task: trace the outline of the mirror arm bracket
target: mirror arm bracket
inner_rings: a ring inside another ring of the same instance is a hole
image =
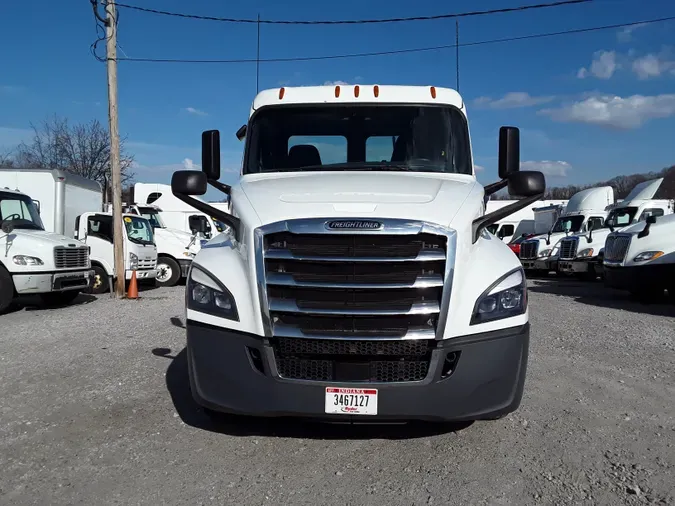
[[[241,224],[239,218],[238,218],[218,209],[213,207],[206,203],[181,193],[174,193],[174,195],[182,201],[196,209],[203,212],[208,215],[214,217],[231,227],[234,236],[237,242],[241,242]]]
[[[508,179],[503,179],[503,180],[487,185],[484,189],[485,195],[491,195],[504,188],[508,185]]]
[[[207,179],[208,183],[223,193],[229,196],[231,195],[231,186],[229,185],[224,184],[216,180],[211,179]]]
[[[481,233],[485,228],[510,215],[517,211],[526,207],[543,197],[544,193],[540,193],[529,197],[522,198],[507,206],[505,206],[490,213],[474,220],[472,224],[472,243],[476,243],[480,237]]]

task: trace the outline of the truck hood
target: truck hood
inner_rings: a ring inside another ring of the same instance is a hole
[[[240,180],[240,187],[262,224],[297,218],[348,217],[404,218],[449,225],[477,183],[473,177],[467,175],[390,172],[359,172],[311,173],[303,173],[245,176]]]
[[[0,233],[0,254],[3,259],[10,259],[16,255],[22,255],[31,256],[39,258],[43,261],[43,265],[37,266],[26,267],[11,265],[15,271],[50,270],[54,269],[54,261],[53,248],[57,246],[74,247],[86,246],[77,240],[54,233],[36,230],[15,229],[9,234]]]
[[[6,235],[2,232],[0,232],[0,237],[9,242],[19,239],[28,243],[42,243],[42,245],[51,246],[82,246],[84,244],[77,240],[59,234],[40,230],[18,229],[14,229],[10,234]]]

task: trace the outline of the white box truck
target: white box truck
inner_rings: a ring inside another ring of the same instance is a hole
[[[246,140],[242,176],[236,185],[224,189],[231,195],[231,215],[192,197],[205,194],[208,184],[220,189],[219,132],[212,130],[202,134],[202,171],[177,171],[172,178],[172,191],[178,198],[230,226],[229,232],[216,236],[194,257],[186,287],[186,320],[189,378],[194,398],[208,413],[221,412],[265,416],[301,416],[342,421],[429,420],[436,421],[494,419],[516,410],[522,398],[528,358],[530,328],[525,277],[519,261],[507,246],[485,228],[541,198],[546,188],[543,173],[519,170],[519,130],[502,126],[499,136],[499,181],[485,188],[476,180],[464,99],[454,90],[439,87],[366,85],[284,88],[262,91],[254,100],[247,125],[239,131]],[[517,202],[485,215],[485,197],[506,186]]]
[[[29,195],[6,188],[0,188],[0,312],[5,311],[16,298],[29,295],[38,295],[46,305],[57,305],[70,303],[84,290],[90,286],[93,275],[90,262],[89,247],[62,234],[46,231],[34,199]]]
[[[649,216],[661,216],[673,214],[675,203],[672,199],[653,199],[664,178],[658,178],[638,184],[625,199],[607,207],[608,214],[603,223],[598,223],[598,228],[593,228],[585,232],[573,234],[560,241],[559,272],[593,280],[603,273],[603,265],[604,245],[609,234],[615,230],[619,231],[631,225],[644,220]]]

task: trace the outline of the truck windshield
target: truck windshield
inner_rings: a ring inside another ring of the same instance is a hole
[[[152,226],[148,220],[137,216],[125,216],[124,221],[127,233],[128,239],[133,242],[140,244],[153,244],[153,239],[154,239]]]
[[[252,116],[250,123],[244,173],[257,173],[291,171],[404,171],[473,174],[468,137],[468,129],[464,115],[456,108],[449,106],[401,105],[387,104],[383,105],[346,105],[286,106],[264,108]]]
[[[610,225],[614,227],[622,227],[631,224],[638,210],[638,207],[626,207],[612,210],[605,221],[604,228],[606,228]]]
[[[0,222],[11,222],[14,229],[21,229],[44,230],[44,226],[34,203],[28,196],[7,192],[0,192]]]
[[[142,217],[148,220],[153,228],[166,228],[166,226],[157,210],[153,208],[139,207],[139,211]]]
[[[576,233],[580,231],[585,217],[581,215],[572,216],[562,217],[558,219],[551,231],[553,233],[562,233],[568,231],[571,233]]]

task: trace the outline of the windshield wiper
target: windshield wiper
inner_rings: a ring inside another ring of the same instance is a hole
[[[128,239],[132,242],[137,243],[135,244],[149,245],[154,244],[150,241],[132,237],[128,237]]]

